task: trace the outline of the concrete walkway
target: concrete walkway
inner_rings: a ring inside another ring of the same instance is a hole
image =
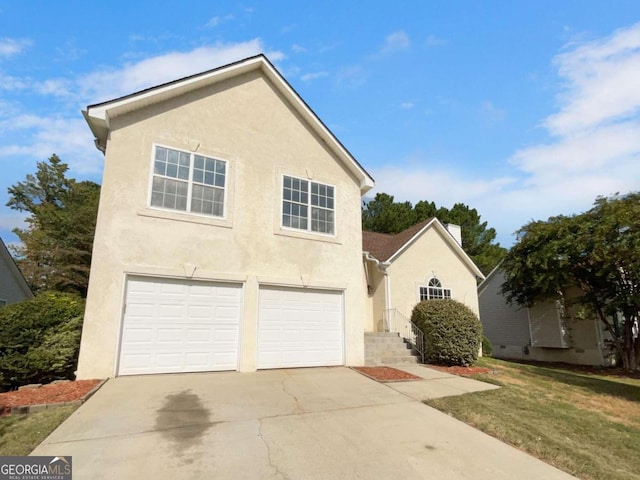
[[[226,479],[246,478],[251,479],[468,479],[489,478],[496,480],[568,479],[572,477],[550,466],[423,404],[420,400],[429,396],[480,388],[474,380],[454,378],[416,365],[402,368],[425,377],[424,381],[381,384],[350,369],[341,367],[262,371],[253,373],[232,372],[121,377],[110,380],[37,448],[32,455],[73,456],[74,479]]]
[[[497,389],[499,387],[495,385],[459,376],[453,375],[419,365],[389,365],[392,367],[425,379],[421,381],[395,382],[384,384],[387,386],[416,400],[420,401],[481,391]]]

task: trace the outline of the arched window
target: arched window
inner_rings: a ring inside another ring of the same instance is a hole
[[[451,290],[443,287],[439,279],[434,277],[430,279],[427,285],[419,287],[419,301],[437,299],[451,299]]]

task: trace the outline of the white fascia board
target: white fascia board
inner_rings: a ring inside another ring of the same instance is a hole
[[[147,105],[199,88],[204,85],[216,83],[237,75],[256,69],[261,69],[266,76],[295,108],[313,129],[336,154],[354,175],[358,180],[362,196],[374,186],[374,181],[328,129],[311,109],[291,87],[288,83],[262,55],[253,58],[179,81],[170,83],[158,88],[153,88],[118,100],[108,101],[88,108],[84,114],[94,134],[109,130],[110,118],[135,109],[137,105]]]
[[[268,62],[264,61],[263,65],[263,69],[268,78],[272,81],[302,116],[313,128],[316,132],[324,141],[341,159],[345,163],[360,182],[361,195],[365,193],[376,185],[373,180],[336,138],[311,109],[291,87],[286,81]]]

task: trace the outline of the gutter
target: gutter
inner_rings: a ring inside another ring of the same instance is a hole
[[[387,311],[391,310],[390,278],[388,273],[386,269],[390,266],[390,262],[382,262],[377,259],[370,254],[370,252],[363,252],[363,255],[366,261],[374,262],[377,270],[384,275],[385,283],[385,310]],[[369,283],[369,279],[367,277],[367,284]],[[368,268],[364,270],[368,273]]]

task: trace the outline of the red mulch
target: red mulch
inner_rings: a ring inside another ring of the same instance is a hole
[[[480,374],[485,374],[490,372],[490,369],[482,367],[473,367],[451,366],[429,365],[425,365],[426,367],[440,371],[456,375],[465,376],[470,376]]]
[[[377,367],[353,367],[353,369],[379,382],[391,382],[406,381],[421,380],[423,379],[412,374],[390,367],[381,366]]]
[[[0,416],[9,414],[12,407],[21,406],[47,404],[59,403],[80,400],[96,386],[102,380],[79,380],[63,383],[44,385],[38,388],[18,390],[0,393]]]

